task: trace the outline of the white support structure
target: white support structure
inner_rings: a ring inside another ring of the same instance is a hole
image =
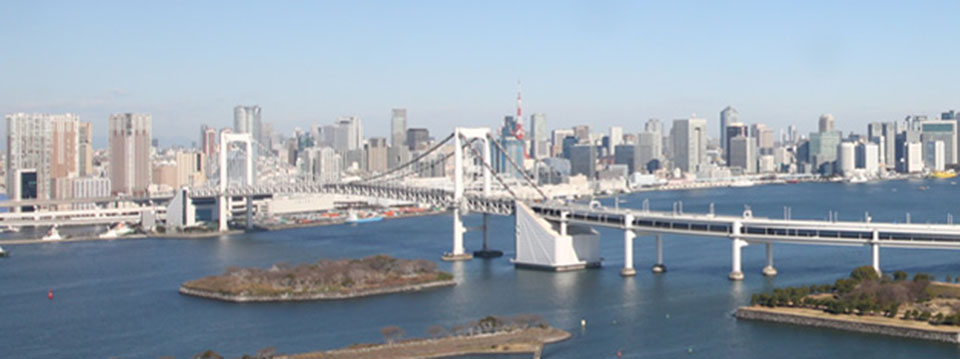
[[[491,194],[491,174],[488,167],[492,165],[490,161],[490,151],[487,136],[490,132],[489,128],[455,128],[453,137],[454,153],[453,227],[453,251],[442,256],[444,260],[466,260],[474,258],[472,254],[466,253],[463,238],[466,229],[463,224],[462,211],[466,207],[464,201],[464,155],[463,150],[464,140],[481,139],[484,146],[483,157],[486,164],[483,168],[483,194],[488,198]],[[488,214],[484,213],[483,218],[483,225],[479,227],[483,232],[483,256],[491,256],[495,252],[502,256],[502,252],[488,250]]]
[[[625,277],[630,276],[636,276],[636,271],[634,267],[634,262],[633,243],[636,235],[632,228],[633,216],[628,214],[624,216],[624,266],[620,274]]]
[[[772,243],[769,242],[765,243],[766,257],[766,266],[762,270],[763,275],[768,276],[776,276],[778,273],[774,266],[773,261],[773,250]]]
[[[653,273],[661,273],[666,272],[666,268],[663,262],[663,245],[662,238],[660,234],[656,234],[655,238],[656,254],[656,262],[651,269]]]
[[[244,185],[250,186],[254,186],[253,173],[253,142],[251,134],[247,133],[229,133],[223,132],[220,137],[219,168],[220,173],[219,178],[219,186],[218,205],[219,209],[218,218],[218,227],[219,231],[224,232],[228,230],[228,217],[231,209],[230,202],[230,198],[226,195],[228,180],[228,162],[229,144],[237,142],[244,143],[246,152],[245,161],[245,181]],[[252,200],[247,201],[248,220],[252,219]],[[253,222],[247,222],[249,226]]]
[[[872,249],[872,265],[878,275],[883,275],[880,268],[879,257],[879,251],[880,247],[879,242],[879,233],[876,229],[872,233],[871,247]]]
[[[741,251],[742,247],[746,246],[747,242],[740,238],[742,227],[742,223],[739,221],[734,221],[732,228],[732,270],[728,277],[731,280],[738,281],[744,278],[741,265]]]
[[[566,227],[566,233],[562,233],[557,230],[557,226],[541,217],[532,210],[522,201],[516,201],[515,221],[516,229],[516,257],[512,260],[517,267],[528,267],[558,271],[573,270],[601,266],[599,239],[599,234],[592,227],[573,224]]]

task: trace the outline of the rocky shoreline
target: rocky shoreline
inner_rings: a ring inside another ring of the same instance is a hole
[[[392,287],[365,289],[346,293],[340,292],[318,293],[314,293],[295,295],[286,294],[278,296],[265,296],[235,295],[219,293],[211,291],[181,286],[179,290],[180,294],[228,302],[242,303],[259,302],[307,301],[314,300],[339,300],[406,292],[413,292],[442,287],[453,286],[457,284],[455,280],[451,279],[449,280],[441,280],[425,283],[407,285]]]
[[[952,327],[939,327],[924,323],[908,322],[899,321],[892,319],[869,317],[860,317],[852,315],[833,315],[807,309],[791,308],[770,308],[755,306],[738,308],[735,315],[739,319],[756,320],[797,325],[829,328],[866,333],[944,342],[954,344],[960,344],[960,328]]]

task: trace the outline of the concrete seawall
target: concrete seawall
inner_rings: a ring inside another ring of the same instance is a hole
[[[436,281],[427,283],[408,285],[397,287],[371,289],[359,291],[352,293],[321,293],[298,295],[262,296],[232,295],[199,289],[189,288],[181,286],[179,290],[181,294],[216,300],[241,303],[254,302],[271,302],[294,301],[317,300],[337,300],[387,294],[418,291],[434,288],[450,286],[456,286],[456,280],[450,280]]]
[[[736,312],[736,317],[740,319],[757,320],[789,324],[817,327],[822,327],[866,333],[885,335],[960,344],[960,329],[955,328],[939,330],[934,328],[923,328],[905,324],[914,322],[907,322],[903,325],[876,323],[854,318],[844,318],[840,316],[836,318],[823,317],[816,315],[792,311],[788,309],[749,307],[740,307]]]

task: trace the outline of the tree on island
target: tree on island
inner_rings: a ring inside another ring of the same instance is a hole
[[[215,352],[211,350],[207,350],[203,352],[194,356],[193,355],[193,359],[224,359],[224,357]]]
[[[437,338],[443,337],[447,335],[447,329],[444,327],[440,325],[431,325],[427,330],[428,334],[432,337]]]

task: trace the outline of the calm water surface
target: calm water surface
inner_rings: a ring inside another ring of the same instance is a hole
[[[955,345],[766,323],[736,321],[731,315],[737,306],[747,304],[752,293],[782,286],[827,282],[848,274],[854,267],[871,264],[868,247],[774,246],[775,264],[781,275],[769,280],[759,273],[765,262],[763,245],[744,248],[744,282],[730,282],[725,278],[730,270],[730,242],[722,239],[664,236],[667,274],[655,275],[647,271],[655,257],[652,237],[638,237],[635,246],[638,276],[624,279],[618,275],[623,262],[622,233],[601,229],[604,268],[564,273],[514,269],[507,258],[513,257],[512,217],[494,217],[493,246],[505,251],[505,258],[439,264],[458,278],[458,287],[337,302],[230,304],[182,296],[176,290],[183,281],[222,272],[229,266],[268,266],[277,262],[303,263],[323,258],[354,257],[385,253],[400,257],[435,259],[450,249],[452,224],[448,215],[350,225],[245,234],[198,240],[157,239],[5,246],[13,255],[0,261],[0,347],[7,358],[153,358],[166,355],[184,359],[210,348],[230,358],[270,346],[287,353],[334,348],[354,343],[381,341],[380,327],[399,324],[411,335],[422,336],[431,324],[454,325],[492,314],[538,313],[556,326],[575,332],[574,339],[547,347],[545,358],[614,358],[620,349],[626,358],[674,358],[679,356],[713,358],[826,357],[957,357],[960,349]],[[913,222],[946,222],[947,213],[960,214],[958,187],[947,181],[900,181],[870,184],[806,184],[649,193],[621,197],[624,207],[640,207],[643,199],[650,199],[653,209],[669,210],[674,201],[683,200],[685,212],[705,212],[712,201],[719,213],[740,214],[748,203],[756,216],[781,217],[785,206],[791,206],[793,218],[826,218],[830,210],[838,211],[841,220],[860,220],[868,210],[875,221],[903,221],[909,211]],[[882,249],[881,266],[886,271],[930,272],[939,276],[960,274],[960,251]],[[479,248],[479,233],[467,234],[467,247]],[[47,290],[54,290],[55,300],[47,300]],[[468,226],[479,222],[479,217],[469,217]],[[583,331],[578,324],[582,318],[588,323]]]

